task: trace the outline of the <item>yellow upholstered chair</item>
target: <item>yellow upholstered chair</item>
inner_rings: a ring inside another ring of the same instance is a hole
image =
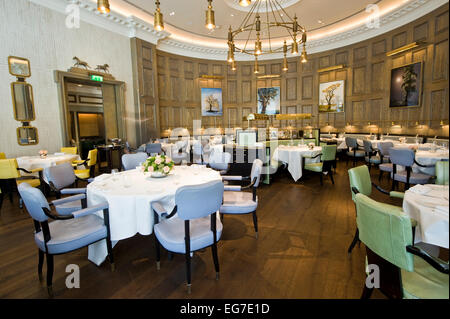
[[[6,193],[6,187],[4,189],[3,186],[4,184],[6,186],[7,182],[11,180],[15,180],[17,185],[23,183],[27,183],[33,187],[38,187],[41,185],[40,178],[32,176],[21,176],[20,171],[30,174],[40,172],[44,169],[40,168],[29,171],[18,167],[17,159],[0,159],[0,180],[2,187],[2,192],[0,192],[0,208],[3,198],[3,194]],[[10,198],[12,202],[12,198],[10,194]],[[19,203],[22,203],[21,199]]]
[[[98,153],[97,149],[94,149],[89,151],[87,160],[81,161],[75,161],[74,160],[73,165],[75,168],[75,174],[78,178],[83,179],[88,179],[94,177],[96,164],[97,164],[97,159]],[[85,168],[83,169],[76,169],[76,168],[81,166],[85,166]]]
[[[60,151],[61,151],[61,153],[76,155],[77,153],[77,147],[62,147]]]

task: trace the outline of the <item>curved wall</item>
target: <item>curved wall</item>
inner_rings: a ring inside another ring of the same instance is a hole
[[[375,38],[349,46],[309,56],[309,63],[301,64],[298,59],[289,59],[289,71],[285,73],[281,71],[282,60],[260,61],[260,75],[282,75],[278,78],[258,79],[253,73],[253,62],[237,62],[237,71],[231,71],[226,62],[188,58],[155,50],[153,65],[155,70],[153,78],[143,76],[146,83],[151,82],[157,94],[154,111],[155,127],[163,135],[168,135],[171,128],[186,127],[192,130],[192,121],[196,119],[202,120],[202,127],[247,127],[247,123],[242,121],[243,117],[250,113],[256,112],[256,92],[258,87],[281,86],[281,113],[313,113],[312,120],[284,121],[273,121],[272,126],[282,128],[290,125],[299,129],[308,126],[319,127],[325,131],[370,132],[448,136],[448,90],[448,17],[448,3],[433,12],[405,26]],[[390,70],[395,67],[417,61],[424,61],[424,82],[421,107],[412,108],[389,108],[389,94]],[[319,114],[318,108],[319,83],[335,80],[346,80],[345,113],[335,114]],[[223,89],[224,116],[220,117],[201,117],[200,92],[201,87],[214,87]],[[426,42],[417,48],[389,57],[385,53],[414,41]],[[343,64],[346,68],[327,72],[318,72],[321,68]],[[266,127],[266,122],[253,122],[254,127]],[[445,120],[441,126],[441,119]]]

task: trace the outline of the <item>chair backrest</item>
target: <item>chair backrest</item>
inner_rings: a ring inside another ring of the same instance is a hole
[[[356,138],[348,137],[346,137],[345,140],[347,147],[352,148],[356,148],[358,147],[357,140]]]
[[[22,183],[18,186],[18,190],[30,216],[35,220],[41,222],[48,220],[48,218],[45,214],[43,210],[44,207],[50,209],[48,202],[43,194],[40,189],[32,187],[27,183]]]
[[[323,146],[322,147],[322,153],[321,160],[324,161],[333,161],[336,159],[337,147],[336,145],[325,145]]]
[[[188,145],[188,141],[186,140],[180,140],[176,142],[175,141],[175,145],[177,150],[181,150],[182,152],[186,152],[187,150]]]
[[[62,164],[45,168],[44,171],[44,175],[47,179],[49,183],[50,181],[58,191],[74,184],[76,180],[76,176],[73,169],[72,165],[69,163],[62,163]]]
[[[211,168],[218,170],[227,170],[232,158],[231,154],[227,152],[213,151],[209,158],[209,164]]]
[[[145,149],[146,153],[150,155],[153,154],[160,154],[162,151],[162,147],[161,143],[151,143],[147,144]]]
[[[148,154],[143,152],[138,152],[140,153],[130,154],[124,154],[122,157],[122,165],[125,171],[132,170],[136,168],[139,164],[146,161],[148,157]]]
[[[251,181],[253,181],[256,177],[256,183],[255,181],[254,187],[258,187],[260,183],[261,175],[262,171],[263,163],[260,159],[255,159],[253,162],[251,173]]]
[[[436,162],[436,184],[441,185],[449,185],[449,161],[440,161]]]
[[[369,153],[373,152],[372,144],[371,141],[367,140],[363,140],[364,148],[365,152]]]
[[[352,190],[353,186],[361,193],[367,196],[370,196],[372,192],[372,185],[371,178],[368,167],[366,165],[362,165],[348,170],[350,184],[350,188],[352,195],[352,200],[355,201],[355,195]]]
[[[393,264],[410,272],[414,270],[413,255],[406,251],[406,246],[412,245],[412,229],[410,217],[403,212],[401,207],[386,204],[377,202],[362,194],[356,194],[357,222],[360,240],[369,248],[379,256]]]
[[[415,152],[413,150],[409,149],[402,149],[390,148],[389,153],[390,159],[393,164],[400,165],[408,167],[412,167],[414,163],[415,156]]]
[[[184,220],[188,220],[205,217],[218,211],[222,205],[223,199],[224,187],[223,182],[218,180],[219,181],[215,181],[193,186],[183,186],[176,191],[175,198],[175,203],[177,206],[177,211],[178,217]]]
[[[5,153],[1,152],[0,153],[0,159],[6,159],[6,157]]]
[[[19,178],[21,175],[19,171],[17,170],[18,166],[17,161],[16,159],[0,159],[0,179],[10,179]]]
[[[67,154],[71,154],[76,155],[77,153],[77,147],[63,147],[59,150],[63,153]]]
[[[389,149],[393,147],[395,145],[391,142],[378,142],[377,145],[377,147],[379,151],[382,156],[388,156],[389,154]]]
[[[94,166],[98,163],[97,162],[98,150],[97,149],[93,149],[89,151],[88,156],[89,162],[88,160],[87,164],[89,167]]]

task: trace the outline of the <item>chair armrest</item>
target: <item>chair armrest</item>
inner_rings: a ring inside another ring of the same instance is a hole
[[[242,187],[241,186],[233,185],[224,185],[224,190],[227,191],[238,191],[238,192],[242,190]]]
[[[164,218],[169,219],[175,215],[177,211],[177,206],[175,206],[175,207],[169,215],[167,212],[167,211],[160,202],[152,202],[151,204],[151,208],[153,211],[155,213],[161,217],[166,217]]]
[[[229,181],[238,181],[249,180],[249,178],[248,177],[236,176],[230,176],[224,175],[223,177],[222,175],[222,180]]]
[[[105,210],[109,208],[109,206],[107,202],[105,202],[88,208],[73,212],[72,215],[75,219],[83,217],[97,212]]]
[[[392,191],[389,193],[390,197],[403,199],[405,194],[406,193],[394,191]]]
[[[56,206],[71,202],[75,201],[80,200],[86,199],[86,195],[84,194],[81,194],[77,195],[65,198],[52,201],[52,205]]]
[[[379,191],[384,194],[389,195],[390,195],[390,192],[385,190],[379,186],[372,182],[372,186],[376,188]]]
[[[66,220],[73,219],[74,217],[72,214],[68,215],[56,215],[52,214],[52,212],[46,207],[42,207],[43,210],[45,215],[50,218],[54,220]]]
[[[301,157],[306,158],[313,159],[323,155],[324,154],[320,153],[314,156],[308,156],[306,155]]]
[[[420,167],[427,168],[433,168],[436,166],[434,165],[423,165],[417,162],[415,158],[414,160],[414,163]]]
[[[66,189],[62,189],[60,192],[61,194],[66,195],[84,194],[86,194],[86,188],[70,188]]]
[[[72,162],[72,166],[76,167],[81,166],[87,165],[87,162],[90,160],[88,159],[84,160],[77,160]]]
[[[410,245],[405,248],[408,252],[421,258],[424,260],[434,268],[440,272],[444,273],[445,274],[449,274],[449,264],[445,262],[438,258],[432,256],[420,248],[416,246],[412,246]]]
[[[28,174],[34,174],[32,173],[42,172],[43,170],[43,168],[38,168],[30,170],[27,170],[23,168],[17,168],[17,170],[22,171]]]

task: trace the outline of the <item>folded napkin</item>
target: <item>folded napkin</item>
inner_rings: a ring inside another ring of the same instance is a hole
[[[431,188],[427,186],[418,184],[410,188],[409,191],[414,192],[414,193],[424,195],[430,192],[431,190]]]

